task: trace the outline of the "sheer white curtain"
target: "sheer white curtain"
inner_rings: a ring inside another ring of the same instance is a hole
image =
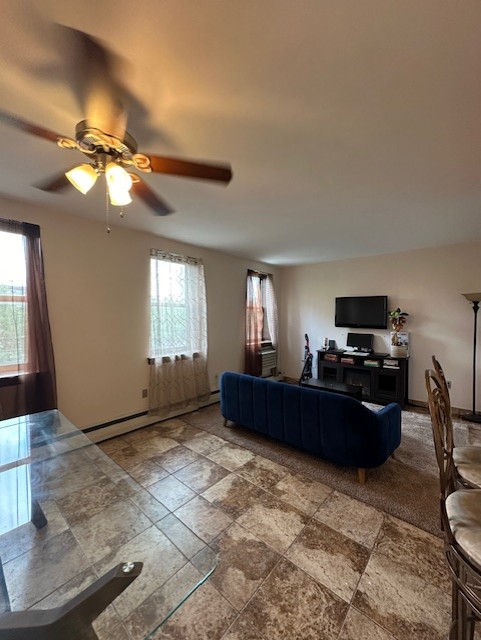
[[[272,274],[267,274],[266,279],[266,312],[268,328],[273,346],[278,350],[278,320],[277,303],[274,286],[273,278]]]
[[[151,332],[149,365],[150,369],[149,400],[149,414],[164,417],[177,410],[187,408],[196,408],[210,396],[207,362],[207,312],[204,268],[201,260],[185,256],[152,249],[151,254]]]

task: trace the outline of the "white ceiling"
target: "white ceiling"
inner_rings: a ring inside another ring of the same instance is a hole
[[[146,118],[137,110],[130,115],[128,127],[144,152],[231,163],[235,175],[229,186],[160,175],[146,176],[149,185],[176,209],[175,215],[159,219],[140,202],[130,205],[120,225],[274,264],[289,265],[369,255],[481,239],[481,0],[143,0],[0,0],[0,108],[67,136],[73,136],[76,123],[84,118],[71,89],[67,63],[51,36],[51,22],[66,24],[97,37],[130,62],[124,83],[147,110]],[[72,189],[68,195],[46,194],[31,185],[83,160],[81,155],[0,124],[0,193],[101,220],[106,216],[101,186],[85,197]]]

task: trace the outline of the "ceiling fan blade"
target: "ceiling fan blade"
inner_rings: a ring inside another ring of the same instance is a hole
[[[124,76],[123,62],[120,57],[115,54],[97,39],[81,31],[65,26],[60,26],[61,32],[66,40],[66,48],[71,60],[71,74],[74,93],[79,101],[88,126],[99,129],[106,133],[122,139],[126,129],[127,115],[125,106],[126,98],[126,92],[120,80]]]
[[[56,143],[59,138],[64,138],[61,135],[52,131],[29,122],[7,112],[0,110],[0,120],[13,127],[25,132]]]
[[[35,187],[41,190],[49,192],[58,192],[62,191],[67,188],[72,186],[72,185],[64,173],[52,177],[42,182],[34,185]],[[66,170],[68,171],[74,167],[72,167]]]
[[[225,183],[229,183],[232,178],[232,171],[230,165],[226,164],[218,164],[202,163],[175,158],[152,155],[148,155],[150,160],[152,169],[154,172],[186,177],[216,181]]]
[[[144,201],[145,204],[153,210],[156,215],[163,216],[174,213],[174,210],[162,199],[155,193],[151,189],[140,177],[135,175],[131,190],[134,194]]]

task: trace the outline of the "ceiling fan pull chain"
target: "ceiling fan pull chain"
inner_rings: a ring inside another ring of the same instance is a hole
[[[110,223],[110,206],[108,190],[107,185],[106,188],[106,230],[107,234],[110,234],[111,230]]]
[[[120,209],[120,213],[119,214],[120,218],[125,218],[125,215],[123,205],[122,205]]]

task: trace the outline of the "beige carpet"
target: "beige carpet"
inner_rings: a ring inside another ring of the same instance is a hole
[[[219,405],[213,405],[182,417],[185,421],[202,428],[225,439],[316,480],[436,535],[440,535],[439,520],[439,483],[429,414],[422,411],[402,411],[402,438],[400,447],[396,450],[394,459],[390,459],[381,467],[368,471],[366,485],[358,484],[357,469],[342,467],[300,451],[239,426],[224,427]],[[466,423],[455,421],[455,441],[458,446],[472,441]]]

